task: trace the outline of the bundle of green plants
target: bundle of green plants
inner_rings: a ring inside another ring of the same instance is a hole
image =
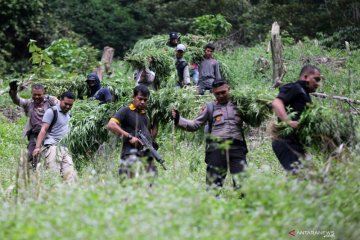
[[[171,47],[168,47],[169,36],[167,35],[156,35],[148,39],[144,39],[137,41],[130,53],[130,54],[134,54],[150,49],[156,48],[157,49],[166,48],[175,49]],[[198,48],[202,49],[205,45],[215,39],[213,39],[210,35],[204,36],[189,34],[185,35],[179,35],[178,43],[184,44],[187,48],[188,53],[190,51],[191,53],[191,48]]]
[[[65,79],[61,78],[44,78],[34,79],[33,82],[40,83],[45,87],[47,94],[49,94],[58,97],[64,92],[66,91],[70,91],[74,93],[76,97],[83,97],[86,95],[87,87],[85,80],[85,78],[81,75],[75,75],[73,76]]]
[[[156,81],[163,87],[167,86],[169,81],[172,81],[171,75],[176,72],[175,65],[175,48],[170,47],[167,45],[168,37],[167,35],[157,35],[149,39],[139,40],[134,47],[124,58],[127,63],[134,69],[146,69],[148,68],[156,73]],[[209,42],[210,38],[209,36],[186,35],[180,37],[180,43],[184,44],[187,48],[184,57],[188,62],[189,64],[194,63],[200,63],[203,56],[203,47]],[[231,79],[229,72],[229,70],[225,64],[221,64],[220,67],[221,74]]]
[[[113,96],[113,101],[117,101],[122,98],[127,97],[132,95],[133,89],[135,87],[136,83],[135,81],[131,79],[121,78],[122,79],[114,78],[104,78],[101,82],[102,87],[106,87],[109,89]]]
[[[178,109],[182,116],[187,117],[194,117],[207,102],[216,98],[211,94],[202,96],[197,94],[197,89],[194,87],[190,87],[185,89],[162,89],[152,93],[149,105],[149,112],[152,117],[160,116],[160,121],[165,123],[169,121],[171,109],[175,107]],[[275,91],[269,91],[269,89],[240,88],[242,89],[237,89],[231,90],[232,99],[237,103],[240,113],[249,126],[258,127],[272,115],[272,110],[270,105],[275,96]]]
[[[156,79],[157,83],[162,83],[167,82],[171,74],[171,72],[175,71],[174,59],[170,55],[171,49],[162,48],[158,49],[156,48],[152,48],[133,54],[127,54],[124,59],[133,69],[150,69],[156,73]]]
[[[126,98],[122,98],[115,103],[111,103],[99,105],[99,102],[95,100],[77,100],[74,105],[71,111],[71,130],[65,139],[63,140],[71,152],[78,157],[91,158],[98,149],[100,145],[108,140],[109,134],[108,130],[106,129],[106,125],[109,120],[119,108],[126,105],[129,100]]]
[[[232,99],[236,102],[242,117],[247,124],[253,127],[258,127],[272,115],[272,111],[271,104],[272,100],[276,97],[276,93],[274,90],[258,88],[256,89],[248,87],[241,87],[243,88],[238,88],[231,90]]]
[[[359,119],[351,114],[349,111],[343,108],[341,109],[335,107],[331,105],[326,106],[326,105],[313,104],[308,106],[305,111],[301,115],[299,122],[300,126],[299,129],[295,130],[284,122],[278,124],[277,128],[278,128],[280,136],[286,136],[296,131],[301,141],[304,145],[322,151],[331,152],[333,151],[342,144],[346,144],[348,146],[355,146],[358,142]]]
[[[158,91],[152,92],[150,99],[148,110],[149,116],[156,119],[161,123],[168,123],[171,118],[171,111],[174,107],[180,112],[181,116],[188,117],[194,117],[204,105],[206,101],[210,101],[214,97],[211,95],[206,95],[204,96],[198,95],[196,87],[189,87],[184,89],[176,88],[165,88]]]

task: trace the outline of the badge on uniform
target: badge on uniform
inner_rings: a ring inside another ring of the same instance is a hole
[[[215,121],[217,122],[221,121],[221,115],[219,115],[215,117]]]

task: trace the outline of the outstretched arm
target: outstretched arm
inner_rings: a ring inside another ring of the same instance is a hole
[[[207,110],[207,109],[208,108],[204,107],[195,119],[191,120],[187,119],[181,117],[179,112],[174,108],[172,110],[172,118],[175,119],[175,124],[181,128],[182,128],[188,131],[196,131],[208,121]]]

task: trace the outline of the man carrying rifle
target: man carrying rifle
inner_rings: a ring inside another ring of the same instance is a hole
[[[145,152],[141,152],[144,144],[141,140],[139,136],[139,131],[145,136],[148,141],[152,144],[152,140],[156,135],[156,128],[151,126],[149,119],[146,114],[147,102],[150,95],[150,91],[146,86],[142,85],[137,85],[133,90],[133,101],[129,106],[121,108],[110,120],[107,125],[107,128],[114,133],[123,137],[123,145],[121,155],[121,159],[126,161],[131,154],[131,149],[137,149],[143,156],[148,158],[145,166],[146,172],[156,173],[157,170],[153,160],[153,156],[150,151]],[[120,174],[126,173],[127,169],[123,169],[120,165]]]

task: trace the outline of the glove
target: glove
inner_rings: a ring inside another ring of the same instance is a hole
[[[174,109],[173,111],[175,111],[175,117],[173,117],[172,113],[171,115],[171,119],[174,120],[176,125],[178,124],[180,118],[180,114],[179,111]]]
[[[15,81],[11,81],[9,84],[10,88],[10,90],[15,91],[17,91],[18,86],[17,81],[18,80],[13,80]]]

